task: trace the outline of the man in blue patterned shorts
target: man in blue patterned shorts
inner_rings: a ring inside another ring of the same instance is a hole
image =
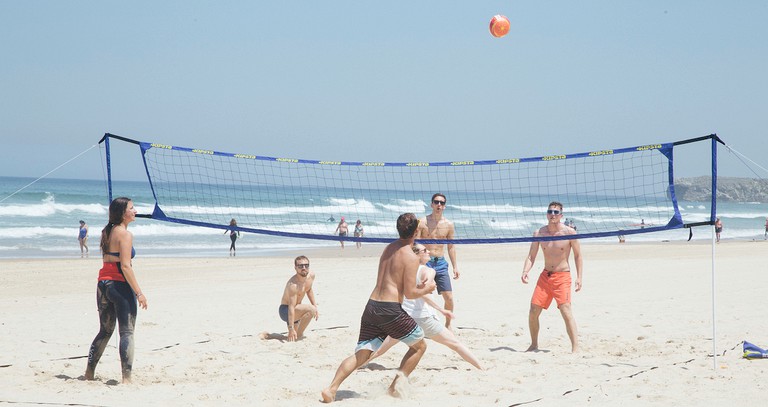
[[[442,193],[437,193],[432,196],[431,203],[432,213],[421,220],[416,233],[416,239],[448,240],[453,239],[455,230],[453,222],[443,216],[446,207],[447,199]],[[448,263],[444,256],[444,244],[423,244],[432,254],[427,266],[436,270],[435,280],[437,285],[437,292],[444,298],[444,310],[454,312],[454,304],[451,280],[448,269]],[[448,256],[453,267],[453,279],[458,279],[460,275],[457,262],[454,244],[447,244]],[[446,317],[445,322],[446,328],[451,329],[451,318]]]
[[[411,249],[414,239],[414,235],[419,221],[413,213],[407,213],[400,216],[397,221],[397,228],[400,238],[386,247],[380,259],[376,286],[370,296],[361,319],[360,333],[354,354],[342,361],[329,387],[320,392],[324,403],[333,402],[341,383],[355,370],[367,362],[370,357],[381,345],[386,337],[390,336],[407,344],[410,348],[402,360],[397,374],[389,388],[389,393],[394,396],[400,396],[396,386],[398,380],[402,375],[406,379],[415,368],[426,350],[423,331],[416,323],[401,307],[403,296],[410,299],[418,298],[433,291],[436,285],[433,280],[416,281],[416,273],[419,266],[418,256]]]

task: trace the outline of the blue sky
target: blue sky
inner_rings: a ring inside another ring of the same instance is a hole
[[[0,136],[2,140],[0,175],[38,177],[92,146],[107,132],[145,141],[237,153],[343,161],[438,161],[475,160],[571,153],[681,140],[717,132],[733,148],[768,168],[764,149],[768,117],[768,1],[400,1],[378,2],[354,1],[174,1],[31,1],[0,1]],[[103,175],[100,152],[95,148],[54,173],[51,177],[100,179]],[[677,176],[706,175],[698,150],[676,152]],[[488,32],[488,22],[494,14],[506,14],[513,23],[509,36],[496,40]],[[734,176],[755,175],[722,149],[719,174]]]

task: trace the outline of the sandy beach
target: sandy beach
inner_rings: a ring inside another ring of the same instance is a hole
[[[529,344],[527,315],[533,284],[523,285],[519,279],[528,244],[458,246],[462,277],[454,283],[457,316],[455,332],[489,369],[480,372],[441,345],[428,341],[428,351],[413,374],[404,399],[394,399],[385,393],[406,348],[401,344],[345,381],[337,395],[337,405],[460,406],[656,405],[661,406],[729,405],[748,406],[766,404],[768,360],[742,360],[741,341],[768,348],[768,320],[764,314],[768,289],[768,242],[724,242],[716,246],[716,365],[712,357],[713,345],[711,245],[698,243],[597,244],[582,242],[585,267],[583,289],[572,297],[583,352],[572,354],[560,313],[553,306],[541,315],[540,353],[524,353]],[[56,260],[0,260],[0,404],[23,405],[124,406],[149,405],[319,405],[320,391],[329,384],[340,361],[352,353],[358,333],[360,315],[373,286],[381,245],[367,245],[360,249],[328,249],[266,257],[214,258],[142,258],[140,252],[133,264],[150,307],[139,311],[132,385],[121,385],[115,333],[97,369],[95,381],[83,381],[88,346],[99,329],[94,295],[100,258]],[[307,254],[317,278],[315,288],[320,310],[320,320],[312,322],[304,340],[292,344],[283,339],[287,331],[276,313],[284,283],[294,272],[291,261],[298,254]],[[260,339],[261,332],[269,332],[272,339]],[[533,269],[540,270],[541,257]]]

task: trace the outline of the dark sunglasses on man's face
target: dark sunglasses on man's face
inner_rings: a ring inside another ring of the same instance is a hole
[[[446,206],[444,205],[446,205],[446,201],[438,200],[432,200],[433,204],[438,205]]]
[[[300,269],[308,269],[309,267],[309,263],[305,263],[307,264],[297,264],[296,267]]]
[[[559,210],[555,210],[549,209],[548,211],[547,209],[547,214],[552,215],[557,215],[561,214],[561,211]]]

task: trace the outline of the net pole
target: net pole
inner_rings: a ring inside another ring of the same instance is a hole
[[[712,321],[713,363],[713,368],[716,372],[717,366],[716,325],[716,281],[715,277],[716,273],[715,260],[716,235],[715,231],[715,227],[713,224],[711,231],[711,270],[712,268],[711,277],[712,305]]]
[[[109,135],[105,135],[104,139],[105,143],[106,157],[107,177],[108,181],[108,206],[112,200],[112,189],[111,166],[111,155]]]
[[[716,372],[717,366],[716,325],[716,277],[715,258],[716,236],[716,227],[715,223],[717,216],[716,208],[717,198],[717,138],[713,136],[711,143],[711,155],[712,159],[711,170],[712,194],[711,213],[712,231],[711,242],[711,267],[712,313],[712,321],[713,363],[713,368]]]

